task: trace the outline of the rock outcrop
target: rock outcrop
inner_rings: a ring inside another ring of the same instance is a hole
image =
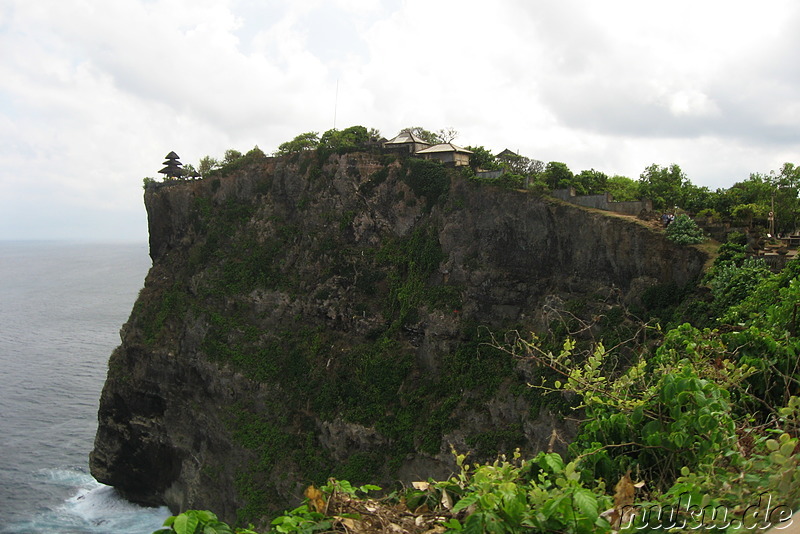
[[[451,446],[483,459],[519,447],[527,454],[548,448],[555,430],[557,448],[575,431],[558,409],[569,400],[545,398],[529,384],[543,371],[492,346],[510,329],[545,332],[567,316],[624,314],[648,287],[689,284],[699,275],[707,257],[695,248],[676,246],[643,224],[524,193],[470,182],[453,168],[364,154],[335,155],[322,162],[314,152],[288,158],[245,161],[227,175],[148,188],[145,194],[153,265],[111,360],[99,412],[99,428],[90,464],[93,475],[137,503],[170,505],[170,509],[209,508],[227,521],[251,521],[293,503],[305,485],[335,476],[359,483],[447,476],[453,468]]]

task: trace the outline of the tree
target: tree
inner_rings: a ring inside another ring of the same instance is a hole
[[[584,195],[592,195],[601,194],[607,192],[607,184],[608,178],[605,173],[592,169],[590,170],[585,170],[573,177],[572,184],[575,188],[577,194]]]
[[[800,187],[800,167],[788,162],[783,164],[778,174],[773,172],[770,174],[776,174],[776,179],[782,187],[796,188]]]
[[[495,157],[501,167],[512,173],[530,178],[541,174],[544,170],[544,163],[538,160],[532,159],[507,150],[499,154]]]
[[[458,132],[455,128],[451,127],[447,127],[442,129],[437,130],[435,135],[440,139],[442,143],[451,143],[454,139],[458,137]]]
[[[200,159],[197,170],[202,177],[206,177],[210,171],[214,169],[219,167],[219,163],[216,159],[209,156],[206,156]]]
[[[767,224],[769,212],[774,212],[774,232],[794,232],[797,226],[800,203],[798,199],[798,187],[797,168],[787,162],[779,171],[773,171],[768,174],[752,173],[747,180],[736,183],[727,190],[717,191],[713,200],[714,206],[723,216],[741,220],[749,226],[761,218],[763,224]]]
[[[484,170],[496,170],[500,168],[500,166],[497,162],[495,157],[489,150],[482,146],[477,146],[475,147],[469,146],[465,148],[471,151],[470,160],[470,165],[473,170],[481,169]]]
[[[666,209],[674,206],[683,207],[684,202],[684,187],[690,183],[678,165],[673,164],[668,167],[662,167],[656,164],[652,164],[640,175],[639,188],[641,196],[652,201],[654,209]]]
[[[507,149],[495,156],[496,160],[502,168],[510,172],[518,174],[522,174],[526,168],[528,158],[524,157]]]
[[[545,165],[543,161],[538,160],[534,159],[528,159],[527,168],[527,174],[532,177],[539,176],[543,174],[545,169]]]
[[[226,150],[224,155],[223,164],[228,164],[233,162],[243,157],[243,155],[240,151],[233,149]]]
[[[552,189],[571,187],[574,176],[565,163],[551,161],[546,166],[543,175],[544,180],[548,187]]]
[[[624,176],[616,175],[607,179],[606,184],[606,189],[612,196],[615,201],[636,201],[640,199],[638,183],[634,180]]]
[[[276,152],[277,155],[284,155],[315,149],[318,147],[320,141],[318,132],[308,132],[297,135],[293,140],[282,143]]]
[[[245,154],[245,157],[253,159],[259,159],[266,158],[266,154],[255,144],[254,148],[249,151]]]
[[[773,198],[770,203],[770,211],[774,211],[775,231],[794,233],[797,228],[800,211],[800,201],[797,196],[800,191],[800,168],[791,163],[785,163],[778,172],[773,171],[770,173]]]
[[[723,217],[730,218],[734,217],[733,213],[737,206],[748,204],[754,204],[761,205],[765,207],[769,205],[772,189],[767,176],[759,174],[751,174],[748,180],[736,183],[726,190],[718,190],[714,200],[714,207]]]
[[[363,126],[350,126],[343,130],[332,129],[324,132],[319,141],[319,148],[340,153],[348,152],[365,147],[370,142],[370,132]]]
[[[192,164],[186,164],[184,167],[183,172],[184,170],[184,176],[194,179],[199,178],[201,175],[195,168]]]
[[[686,210],[695,214],[702,210],[714,206],[713,197],[716,193],[712,193],[707,187],[696,186],[688,181],[682,189],[681,207]]]
[[[767,213],[765,206],[755,203],[751,203],[747,204],[740,204],[734,207],[731,211],[731,216],[745,226],[749,228],[752,227],[753,223],[756,218],[763,219]]]

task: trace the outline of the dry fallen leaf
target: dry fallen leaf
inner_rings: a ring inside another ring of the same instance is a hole
[[[347,530],[350,531],[359,532],[363,530],[362,526],[360,521],[355,520],[351,518],[342,517],[338,516],[333,516],[340,524],[344,525]]]
[[[430,510],[427,504],[422,504],[422,505],[416,508],[413,512],[413,513],[418,514],[424,514],[430,512]]]
[[[422,491],[427,491],[431,485],[427,482],[421,481],[415,481],[417,482],[412,482],[412,486],[416,489]]]
[[[634,485],[630,477],[630,472],[627,472],[618,482],[615,487],[614,504],[616,509],[620,509],[625,506],[632,505],[634,501],[635,489]]]
[[[451,510],[453,506],[452,500],[447,492],[448,491],[443,490],[442,493],[441,503],[445,510]]]
[[[628,508],[623,514],[625,507],[632,505],[634,501],[635,490],[636,488],[631,479],[629,470],[619,481],[615,487],[614,504],[614,508],[606,511],[602,514],[609,522],[614,530],[612,532],[617,532],[620,526],[632,509]]]
[[[316,512],[321,513],[325,513],[326,504],[322,492],[316,488],[312,484],[305,490],[304,494]]]

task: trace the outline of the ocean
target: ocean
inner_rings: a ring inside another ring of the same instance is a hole
[[[170,513],[164,508],[141,508],[120,498],[113,488],[99,484],[89,475],[88,460],[97,427],[97,409],[109,357],[119,342],[119,330],[128,317],[151,262],[146,244],[111,244],[52,242],[0,242],[0,534],[151,534]]]

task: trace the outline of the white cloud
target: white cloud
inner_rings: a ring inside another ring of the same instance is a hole
[[[800,42],[800,9],[789,0],[765,3],[613,0],[608,2],[499,0],[491,5],[478,1],[266,0],[123,0],[101,3],[84,0],[11,1],[0,4],[0,209],[3,213],[1,238],[58,235],[68,231],[99,236],[96,221],[109,219],[105,227],[142,238],[144,214],[141,202],[141,178],[155,175],[165,153],[175,149],[187,163],[206,155],[221,156],[226,148],[247,150],[256,144],[268,151],[299,133],[337,127],[360,124],[381,129],[388,137],[404,126],[454,127],[461,132],[457,142],[500,150],[507,147],[546,161],[565,161],[574,171],[590,168],[636,177],[649,163],[679,163],[696,184],[722,187],[796,158],[800,144],[800,65],[795,58]]]
[[[684,89],[671,94],[667,97],[669,110],[673,115],[678,116],[705,117],[710,116],[719,115],[719,108],[707,95],[700,91],[689,89]]]

